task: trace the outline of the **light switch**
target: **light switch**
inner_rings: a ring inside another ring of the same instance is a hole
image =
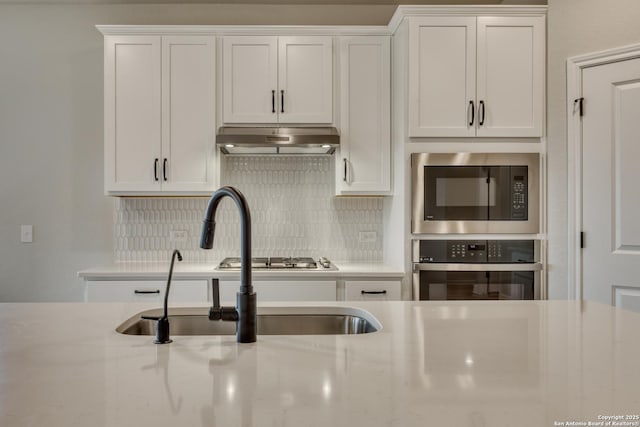
[[[21,225],[21,242],[24,243],[32,243],[33,241],[33,226],[31,225]]]

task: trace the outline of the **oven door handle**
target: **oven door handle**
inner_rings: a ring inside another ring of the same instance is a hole
[[[506,264],[477,264],[443,263],[413,263],[413,271],[542,271],[542,263],[528,263]]]

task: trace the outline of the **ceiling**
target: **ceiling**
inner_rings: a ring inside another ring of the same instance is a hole
[[[272,4],[299,5],[368,5],[397,5],[404,4],[409,5],[422,4],[426,5],[430,4],[445,5],[483,5],[481,4],[492,5],[502,4],[509,5],[546,5],[548,0],[0,0],[0,4],[111,4],[156,4],[160,3],[171,4]]]

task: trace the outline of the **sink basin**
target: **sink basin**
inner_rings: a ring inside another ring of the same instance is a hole
[[[258,307],[257,320],[257,334],[262,335],[332,335],[359,334],[375,332],[381,329],[382,325],[375,317],[365,310],[349,307]],[[169,309],[170,332],[172,336],[187,335],[236,335],[236,322],[222,321],[209,321],[208,316],[209,307],[177,307]],[[142,319],[142,316],[162,316],[162,309],[145,310],[131,317],[116,328],[117,332],[128,335],[156,335],[156,321],[152,320]]]

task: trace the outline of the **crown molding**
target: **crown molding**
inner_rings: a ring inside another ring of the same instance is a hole
[[[387,26],[391,34],[395,33],[406,17],[417,16],[436,16],[440,15],[453,16],[462,16],[466,15],[483,16],[547,16],[548,6],[538,6],[516,5],[509,6],[499,5],[461,5],[457,6],[429,5],[399,5]]]
[[[215,25],[96,25],[97,29],[104,35],[209,35],[213,36],[228,35],[274,35],[284,36],[288,35],[309,36],[317,35],[338,36],[373,35],[391,35],[387,26],[350,26],[346,25],[336,26],[309,26],[305,25],[297,26],[248,25],[237,26]]]
[[[418,16],[463,16],[467,15],[480,16],[546,16],[549,6],[538,6],[516,5],[511,6],[497,5],[465,5],[453,6],[431,5],[399,5],[387,25],[377,26],[343,25],[331,26],[309,25],[96,25],[97,29],[104,35],[251,35],[323,35],[344,36],[367,35],[391,35],[395,33],[406,17]]]

